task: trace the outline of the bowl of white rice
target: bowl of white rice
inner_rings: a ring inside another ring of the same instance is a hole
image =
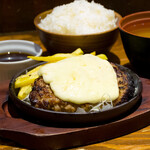
[[[121,16],[116,12],[112,10],[106,8],[102,5],[93,1],[89,2],[85,0],[75,0],[73,2],[55,7],[51,10],[46,11],[36,16],[34,20],[34,23],[39,33],[40,38],[42,42],[46,48],[51,54],[61,52],[71,52],[78,48],[82,48],[86,52],[90,52],[94,50],[98,53],[104,52],[110,50],[111,46],[113,45],[117,38],[118,32],[118,26]]]

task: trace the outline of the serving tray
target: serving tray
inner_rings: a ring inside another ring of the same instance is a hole
[[[60,125],[58,126],[47,126],[43,124],[36,123],[31,120],[26,120],[28,119],[23,117],[19,113],[15,111],[14,105],[8,102],[8,89],[9,81],[1,83],[0,90],[0,136],[10,139],[30,149],[42,149],[46,150],[66,148],[73,147],[90,144],[103,141],[121,136],[137,130],[146,126],[150,123],[150,119],[146,119],[150,117],[150,79],[140,78],[142,82],[143,86],[142,98],[131,114],[128,115],[108,123],[103,124],[99,124],[91,126],[81,127],[64,127]]]

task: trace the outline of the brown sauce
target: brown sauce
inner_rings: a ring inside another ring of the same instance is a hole
[[[126,25],[124,28],[125,30],[133,34],[138,36],[150,38],[150,19],[146,19],[148,20],[141,20],[134,22],[131,23]]]
[[[0,62],[11,62],[24,60],[28,59],[27,56],[31,56],[33,54],[18,52],[8,52],[6,53],[1,53],[0,56]]]

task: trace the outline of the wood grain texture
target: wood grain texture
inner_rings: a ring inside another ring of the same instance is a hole
[[[123,149],[128,150],[145,150],[150,149],[150,126],[147,126],[147,127],[140,130],[121,137],[103,142],[88,145],[70,149],[68,150],[104,150],[119,150]],[[109,60],[114,62],[119,63],[122,65],[128,65],[129,62],[124,52],[121,41],[120,42],[120,37],[119,37],[115,44],[108,55]],[[36,42],[36,43],[41,45],[44,48],[39,40],[38,36],[37,36],[36,32],[21,32],[21,33],[14,34],[16,33],[10,35],[10,34],[1,35],[0,38],[0,40],[15,39],[24,39]],[[23,146],[20,145],[12,141],[7,140],[2,138],[0,138],[0,149],[10,150],[17,149],[24,149]],[[2,99],[6,97],[6,95],[7,91],[3,90],[3,89],[7,88],[5,83],[5,87],[3,86],[4,87],[1,86],[0,90]],[[138,123],[137,123],[133,125],[136,127],[138,126]],[[148,97],[148,92],[146,92],[146,97]],[[130,127],[130,124],[127,125]],[[4,116],[0,116],[0,118],[2,117]],[[142,120],[142,118],[138,121]],[[145,81],[149,82],[148,80]],[[95,136],[91,134],[93,133],[90,134],[93,136]],[[146,107],[146,106],[147,105],[143,106]],[[41,132],[43,132],[42,129]]]

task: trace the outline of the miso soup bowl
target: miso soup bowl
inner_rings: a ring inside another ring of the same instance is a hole
[[[120,19],[122,18],[119,14],[115,12],[116,17],[118,21],[117,22],[116,24],[117,26],[110,30],[101,33],[82,35],[68,35],[50,32],[40,27],[39,24],[41,21],[43,19],[49,14],[53,11],[52,10],[48,10],[36,16],[34,20],[34,23],[39,34],[41,40],[43,44],[46,48],[49,53],[51,54],[63,52],[61,53],[69,53],[73,51],[78,48],[81,48],[85,53],[89,53],[90,52],[95,51],[98,53],[105,53],[107,50],[108,52],[116,40],[118,35],[119,31],[118,27]]]
[[[150,36],[148,37],[144,37],[140,35],[136,34],[136,32],[134,31],[133,33],[133,25],[135,30],[139,30],[137,29],[142,27],[143,30],[146,26],[144,25],[146,24],[150,25],[150,11],[145,11],[143,12],[139,12],[132,14],[126,16],[121,19],[119,24],[119,28],[121,35],[122,42],[127,56],[133,68],[136,71],[141,75],[143,75],[147,77],[150,77],[150,68],[149,70],[150,62]]]

